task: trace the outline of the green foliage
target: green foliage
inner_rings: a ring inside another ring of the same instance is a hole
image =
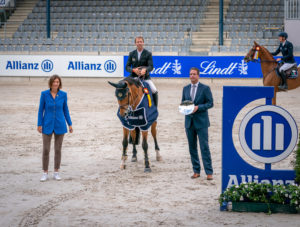
[[[226,189],[226,191],[220,195],[219,200],[220,206],[225,202],[248,202],[267,203],[288,204],[295,207],[300,210],[300,187],[296,185],[283,185],[261,184],[252,182],[250,183],[243,183],[239,186],[235,185],[231,187]]]

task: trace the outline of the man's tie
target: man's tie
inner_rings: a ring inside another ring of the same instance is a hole
[[[196,85],[194,84],[192,84],[192,87],[191,96],[193,102],[195,98],[195,95]]]

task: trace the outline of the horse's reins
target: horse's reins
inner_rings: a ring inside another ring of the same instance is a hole
[[[255,50],[256,52],[257,50],[256,49],[252,49],[252,51],[254,51],[252,58],[252,60],[251,61],[255,63],[270,62],[277,63],[277,61],[275,60],[264,60],[260,59],[260,61],[254,59]],[[277,65],[276,67],[272,68],[266,75],[265,78],[267,76],[276,69]]]
[[[129,98],[130,90],[128,93],[127,91],[128,96],[127,94],[128,100],[127,104],[121,105],[119,105],[119,108],[122,109],[128,109],[124,107],[127,106],[125,107],[129,106],[130,101]],[[123,88],[115,88],[118,89],[125,89]],[[121,99],[119,100],[124,100],[122,99]]]
[[[138,98],[138,96],[134,99],[133,103],[134,104],[130,105],[130,95],[132,98],[133,99],[132,93],[129,91],[127,93],[127,97],[128,99],[127,104],[121,105],[119,105],[120,109],[122,109],[129,110],[130,112],[129,106],[132,110],[132,105],[134,105],[136,102]],[[116,88],[119,89],[125,89],[123,88]]]
[[[257,50],[252,48],[252,52],[253,50],[254,52],[252,55],[252,60],[251,61],[256,63],[265,62],[272,62],[277,63],[277,61],[273,59],[274,60],[261,60],[259,61],[254,59],[255,52],[259,50]]]

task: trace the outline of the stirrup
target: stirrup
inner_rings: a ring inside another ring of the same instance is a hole
[[[287,85],[279,85],[278,88],[282,90],[288,90],[288,89]]]

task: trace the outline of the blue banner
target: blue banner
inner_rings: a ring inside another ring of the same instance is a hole
[[[243,182],[269,183],[274,185],[279,184],[294,184],[295,172],[292,168],[288,169],[272,169],[272,164],[281,161],[290,155],[293,151],[297,143],[298,135],[298,130],[296,122],[290,114],[285,110],[278,106],[271,105],[272,99],[274,95],[274,87],[269,87],[223,86],[222,131],[222,192],[234,185],[239,185]],[[246,113],[242,121],[237,126],[239,129],[239,135],[238,139],[234,139],[234,133],[233,129],[237,115],[243,110],[246,105],[255,100],[266,98],[266,105],[258,106]],[[252,163],[240,154],[244,152],[248,157],[256,162]],[[255,163],[264,163],[265,167],[261,168]],[[240,144],[242,149],[237,149]]]
[[[260,63],[249,62],[249,63],[244,62],[244,56],[153,56],[153,60],[154,68],[150,75],[153,77],[163,77],[170,78],[174,77],[178,78],[185,77],[189,77],[189,71],[191,67],[195,67],[199,68],[201,73],[201,77],[208,78],[262,78],[261,66]],[[124,65],[125,67],[127,62],[128,56],[124,56]],[[124,67],[124,77],[128,76],[129,74]],[[300,57],[295,57],[295,59],[300,66]]]

